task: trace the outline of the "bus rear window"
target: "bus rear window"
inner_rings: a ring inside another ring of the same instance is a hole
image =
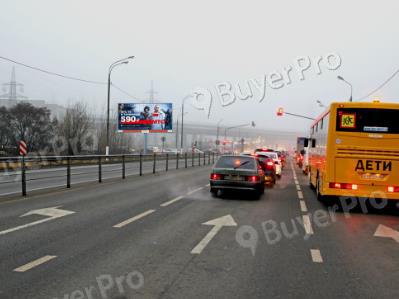
[[[379,133],[399,134],[399,110],[391,109],[362,108],[361,108],[339,108],[337,111],[337,118],[336,129],[337,131],[352,132]]]

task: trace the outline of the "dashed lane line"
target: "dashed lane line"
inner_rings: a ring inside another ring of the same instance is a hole
[[[121,228],[133,222],[145,217],[146,216],[151,214],[157,210],[155,210],[151,209],[144,212],[126,220],[120,223],[113,226],[115,228]]]
[[[160,205],[160,206],[165,207],[170,205],[184,198],[184,196],[179,196],[171,200],[165,202]]]
[[[314,232],[312,227],[309,215],[304,215],[302,216],[303,220],[303,224],[305,229],[306,234],[309,235],[313,235]]]
[[[17,272],[18,272],[22,273],[30,270],[53,259],[57,257],[57,256],[48,255],[40,258],[24,265],[17,268],[12,271]]]
[[[316,249],[312,249],[310,250],[311,254],[312,260],[314,263],[323,263],[323,258],[322,258],[320,250]]]
[[[305,212],[304,213],[308,212],[308,211],[305,201],[301,200],[300,199],[300,204],[301,212]]]
[[[303,193],[302,191],[298,191],[298,197],[299,199],[303,199],[304,198]]]
[[[194,193],[203,189],[203,187],[199,187],[199,188],[193,190],[187,193],[187,195],[190,195]]]

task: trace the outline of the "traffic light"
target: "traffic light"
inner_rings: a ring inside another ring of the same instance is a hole
[[[278,107],[277,116],[283,116],[284,114],[284,110],[281,106],[279,109]]]

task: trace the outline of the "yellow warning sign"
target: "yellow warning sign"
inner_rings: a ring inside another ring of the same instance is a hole
[[[354,113],[344,113],[341,115],[340,124],[340,128],[345,128],[352,129],[356,128],[356,114]]]

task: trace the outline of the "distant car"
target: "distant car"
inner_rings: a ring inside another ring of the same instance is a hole
[[[276,174],[278,178],[281,178],[282,174],[282,165],[277,153],[276,152],[269,149],[257,149],[256,151],[255,149],[255,154],[261,155],[265,155],[273,159],[274,162],[276,167]]]
[[[286,162],[286,158],[284,153],[280,151],[276,151],[276,153],[277,153],[283,169],[285,168]]]
[[[191,151],[194,153],[198,153],[203,154],[204,152],[196,148],[195,148]]]
[[[265,183],[270,184],[268,185],[273,186],[276,182],[276,166],[273,159],[265,154],[259,155],[246,152],[244,152],[240,155],[253,156],[257,159],[263,170],[265,174]]]
[[[270,156],[263,154],[259,155],[257,154],[255,155],[263,169],[265,174],[265,182],[273,186],[276,182],[277,173],[276,170],[276,165],[274,161]]]
[[[179,151],[179,150],[175,148],[167,148],[162,152],[167,153],[177,154]]]
[[[302,170],[305,175],[307,175],[309,171],[309,148],[307,147],[305,148],[304,149],[304,153],[302,163]]]
[[[265,182],[264,172],[262,169],[256,158],[252,156],[230,155],[225,155],[220,157],[213,167],[210,177],[210,192],[216,196],[219,190],[246,190],[255,192],[259,195],[264,194]]]

